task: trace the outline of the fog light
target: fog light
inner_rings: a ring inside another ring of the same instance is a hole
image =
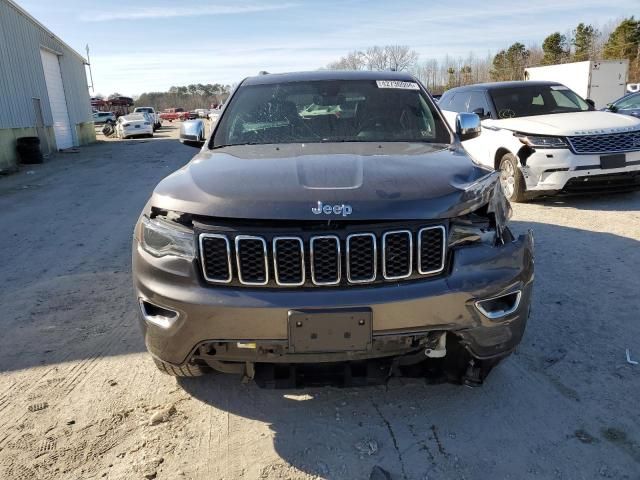
[[[139,303],[142,314],[144,318],[147,322],[166,329],[172,326],[178,318],[179,314],[178,312],[165,307],[161,307],[141,298],[140,297]]]
[[[509,315],[517,310],[521,299],[522,292],[519,290],[507,294],[482,300],[476,301],[475,304],[476,308],[486,317],[492,320],[498,319]]]

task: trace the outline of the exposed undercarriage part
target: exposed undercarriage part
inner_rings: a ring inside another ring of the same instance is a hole
[[[298,356],[294,361],[286,353],[286,342],[277,343],[208,342],[200,345],[193,353],[190,362],[209,367],[215,371],[241,375],[243,381],[254,380],[259,387],[281,389],[331,385],[337,387],[346,387],[384,384],[393,377],[424,378],[429,384],[448,383],[462,384],[472,387],[480,386],[493,367],[499,362],[501,358],[477,359],[470,354],[456,334],[449,332],[436,331],[414,336],[392,337],[374,340],[374,352],[389,355],[376,358],[361,358],[352,354],[353,359],[337,361],[321,361],[324,355],[313,355],[302,360]],[[408,344],[416,348],[413,352],[397,356],[397,349]]]

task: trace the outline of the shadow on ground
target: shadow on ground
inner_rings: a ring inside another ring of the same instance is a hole
[[[550,197],[532,201],[531,204],[554,208],[561,208],[585,210],[608,211],[640,211],[640,192],[628,192],[603,195],[566,196]]]

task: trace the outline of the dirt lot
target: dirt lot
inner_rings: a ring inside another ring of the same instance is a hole
[[[549,479],[640,479],[640,366],[626,363],[625,348],[640,361],[640,194],[540,202],[515,206],[513,229],[518,232],[534,228],[537,248],[535,300],[527,334],[517,353],[495,370],[480,390],[450,385],[428,386],[417,380],[393,380],[385,387],[346,389],[321,388],[296,391],[261,390],[232,376],[217,376],[180,382],[157,371],[146,353],[138,327],[130,277],[130,245],[133,223],[156,182],[183,164],[196,152],[176,142],[176,125],[158,131],[154,140],[104,141],[0,180],[0,479],[309,479],[367,479],[376,464],[391,472],[393,479]]]

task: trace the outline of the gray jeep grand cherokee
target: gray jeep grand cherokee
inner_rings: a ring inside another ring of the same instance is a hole
[[[343,385],[376,383],[396,374],[479,385],[494,365],[511,353],[522,338],[529,311],[533,278],[533,240],[531,232],[516,239],[506,225],[511,210],[501,190],[498,174],[473,162],[459,143],[480,133],[479,120],[474,114],[459,114],[456,133],[450,130],[427,90],[411,75],[393,72],[317,72],[290,74],[268,74],[245,79],[232,94],[206,144],[188,131],[201,129],[200,121],[186,124],[182,142],[203,148],[186,166],[168,176],[156,187],[135,228],[133,247],[133,277],[147,347],[161,371],[178,376],[195,376],[210,370],[243,374],[263,386],[292,387],[320,381]]]

